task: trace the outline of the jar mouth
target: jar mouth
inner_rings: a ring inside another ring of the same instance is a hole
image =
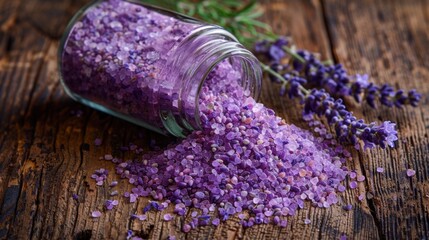
[[[199,29],[189,36],[184,43],[175,50],[175,56],[179,56],[172,61],[171,68],[177,70],[180,74],[170,76],[181,86],[176,86],[176,89],[180,89],[178,99],[179,102],[177,112],[170,114],[170,120],[174,115],[174,121],[169,120],[169,118],[161,118],[167,120],[163,125],[176,136],[185,136],[186,133],[197,129],[201,129],[201,124],[199,102],[201,91],[208,76],[214,69],[219,64],[223,61],[229,61],[238,70],[241,75],[240,83],[244,90],[248,90],[251,96],[258,100],[260,93],[262,74],[262,70],[256,57],[248,50],[243,47],[233,35],[221,28],[216,26],[206,26]],[[193,60],[191,63],[189,59]]]
[[[209,75],[220,63],[224,61],[228,61],[234,69],[239,71],[240,75],[240,84],[243,88],[243,91],[248,92],[249,96],[253,97],[256,101],[260,98],[261,75],[262,73],[260,68],[255,68],[255,65],[258,66],[258,60],[254,59],[253,55],[239,49],[234,51],[227,52],[211,65],[207,72],[200,83],[197,89],[195,101],[194,121],[197,129],[202,129],[200,114],[199,102],[202,89]]]

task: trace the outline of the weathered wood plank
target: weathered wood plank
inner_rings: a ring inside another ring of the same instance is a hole
[[[48,188],[46,184],[42,185],[43,171],[50,167],[46,164],[56,156],[55,149],[50,148],[55,124],[50,125],[46,121],[47,114],[54,113],[50,107],[59,100],[50,98],[59,91],[53,88],[58,87],[56,64],[56,53],[57,45],[32,26],[32,22],[27,19],[21,14],[25,13],[19,1],[0,1],[2,15],[0,37],[3,43],[0,52],[0,74],[1,78],[0,87],[1,91],[0,96],[0,124],[1,134],[0,157],[1,161],[0,192],[1,211],[0,216],[0,239],[29,239],[31,235],[38,235],[33,230],[33,226],[43,224],[39,219],[50,218],[39,214],[43,209],[50,208],[41,203],[41,196],[49,193],[60,186]],[[56,183],[56,176],[50,176],[48,182]],[[58,202],[62,201],[60,195],[54,195],[53,199]],[[46,20],[44,24],[49,26],[53,19]],[[71,13],[67,14],[60,12],[61,16],[70,17]],[[55,162],[56,166],[62,162]],[[76,174],[70,172],[68,176]],[[51,235],[45,235],[46,239]],[[64,26],[66,21],[62,20]],[[60,93],[63,99],[64,94]]]
[[[1,233],[1,237],[5,237],[4,226],[11,226],[19,210],[19,201],[23,189],[29,184],[28,189],[33,189],[34,177],[30,171],[30,165],[25,165],[24,163],[28,157],[29,150],[32,144],[32,140],[31,121],[26,121],[26,128],[20,128],[19,125],[22,125],[30,103],[35,85],[39,76],[40,70],[44,63],[43,56],[49,41],[29,27],[23,24],[22,28],[16,29],[13,37],[14,43],[10,52],[4,57],[8,59],[2,67],[5,69],[0,75],[4,76],[2,83],[2,91],[0,98],[1,113],[0,114],[2,134],[6,134],[3,142],[0,146],[0,157],[2,161],[0,168],[2,174],[0,177],[0,199],[3,203],[1,208],[2,216],[0,229]],[[32,37],[26,37],[26,33],[30,33]],[[29,201],[33,196],[25,196]],[[14,193],[11,196],[6,194],[10,192]],[[31,219],[30,211],[28,216],[27,219]],[[13,196],[14,203],[9,197]],[[7,122],[11,125],[2,125]]]
[[[421,105],[417,108],[406,107],[402,110],[388,110],[382,107],[377,111],[367,107],[353,109],[357,115],[363,115],[370,121],[391,120],[397,122],[400,139],[394,149],[371,151],[361,155],[369,190],[374,196],[370,203],[380,227],[380,236],[389,239],[427,239],[429,235],[429,225],[428,202],[429,184],[428,179],[429,169],[427,163],[429,159],[429,107],[428,103],[429,89],[429,51],[427,47],[429,43],[428,26],[429,6],[428,1],[345,1],[325,0],[324,5],[335,55],[339,61],[343,63],[354,72],[366,72],[370,73],[374,82],[381,84],[386,82],[405,89],[417,88],[423,95]],[[412,178],[406,178],[405,171],[410,168],[417,170],[417,175]],[[376,172],[376,167],[385,167],[385,173],[381,174]]]
[[[327,209],[316,209],[309,206],[290,219],[288,228],[282,229],[267,225],[244,229],[238,225],[238,219],[233,219],[218,227],[203,227],[185,235],[178,230],[184,221],[180,219],[167,223],[161,220],[161,214],[150,213],[148,222],[129,221],[130,214],[140,212],[148,200],[140,199],[135,205],[121,201],[117,209],[96,220],[90,218],[90,212],[101,208],[111,190],[108,186],[97,187],[90,178],[91,173],[102,166],[110,171],[108,182],[117,179],[112,164],[99,160],[100,156],[110,152],[125,158],[132,156],[116,151],[119,147],[133,142],[148,147],[148,140],[154,138],[163,143],[169,142],[158,135],[80,105],[70,100],[63,92],[57,78],[56,59],[57,40],[72,13],[87,1],[51,1],[34,0],[25,2],[0,0],[0,130],[0,235],[0,239],[55,239],[59,238],[102,239],[124,238],[128,229],[136,230],[140,236],[153,239],[165,239],[170,235],[175,235],[182,239],[233,239],[237,238],[254,239],[336,239],[343,233],[354,239],[375,239],[379,237],[393,236],[407,228],[412,236],[422,236],[427,233],[427,223],[428,199],[424,197],[429,191],[427,181],[428,172],[423,159],[429,155],[427,134],[429,123],[427,97],[419,110],[394,111],[379,115],[384,119],[394,119],[400,124],[401,138],[409,143],[401,142],[397,149],[361,154],[353,153],[353,160],[349,164],[350,168],[361,170],[368,177],[367,186],[375,196],[372,200],[353,205],[355,211],[343,212],[340,205]],[[356,12],[356,4],[347,5],[345,1],[326,1],[324,6],[335,56],[354,70],[372,70],[371,75],[379,77],[377,81],[394,83],[405,88],[417,87],[427,94],[427,26],[419,23],[428,20],[428,5],[423,2],[417,15],[412,4],[402,3],[384,10],[378,4],[383,16],[367,5],[354,14],[348,11]],[[326,58],[332,57],[323,19],[322,5],[317,1],[262,1],[267,11],[265,19],[277,32],[293,36],[297,46],[319,52]],[[278,101],[278,89],[265,82],[261,101],[274,109],[289,122],[304,126],[300,120],[300,110],[295,108],[291,101]],[[343,193],[343,204],[356,202],[355,197],[366,190],[364,184],[356,190]],[[378,113],[372,109],[353,107],[356,114],[377,121]],[[403,177],[403,170],[409,167],[419,169],[417,178],[410,181]],[[375,167],[382,164],[386,167],[386,175],[374,174]],[[373,30],[368,23],[361,20],[360,15],[381,25]],[[130,189],[130,185],[123,181],[116,187],[121,193]],[[384,26],[393,20],[398,21],[404,17],[407,23]],[[103,146],[95,147],[93,143],[96,137],[103,138]],[[394,41],[380,50],[375,43]],[[376,229],[379,221],[384,231],[380,236]],[[312,220],[311,225],[303,225],[305,217]],[[396,41],[391,40],[388,32],[394,32]],[[73,192],[80,196],[77,201],[72,199]],[[379,61],[379,55],[386,56],[387,61]],[[400,31],[395,30],[395,25],[401,26]],[[373,217],[370,207],[376,211]],[[409,121],[416,117],[416,123]],[[401,79],[411,80],[404,83]]]

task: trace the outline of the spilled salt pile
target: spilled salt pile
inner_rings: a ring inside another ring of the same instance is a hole
[[[116,171],[123,178],[127,178],[129,182],[135,186],[130,193],[123,194],[133,203],[139,197],[150,197],[154,199],[143,211],[146,212],[152,209],[159,210],[165,209],[170,204],[174,204],[174,214],[183,215],[191,208],[199,210],[192,213],[192,221],[184,225],[182,230],[186,232],[200,225],[218,224],[235,214],[240,218],[243,226],[251,226],[255,224],[270,223],[286,226],[286,216],[295,215],[297,210],[304,207],[304,201],[308,200],[315,206],[326,208],[338,202],[337,193],[347,189],[341,183],[347,175],[347,170],[343,165],[347,152],[339,146],[335,146],[332,140],[318,138],[308,131],[303,130],[293,125],[288,125],[270,109],[247,95],[237,83],[239,76],[226,61],[217,66],[208,77],[201,91],[199,103],[202,129],[192,133],[180,142],[162,151],[143,155],[133,160],[124,161],[118,160]],[[164,218],[170,220],[173,216],[169,215]]]

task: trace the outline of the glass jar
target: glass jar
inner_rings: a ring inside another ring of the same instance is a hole
[[[94,108],[163,134],[169,133],[183,137],[190,131],[200,128],[200,118],[198,106],[198,99],[201,88],[208,74],[221,62],[227,62],[241,74],[241,86],[250,92],[251,96],[258,98],[260,92],[262,71],[255,56],[243,47],[233,35],[218,26],[205,23],[180,14],[136,1],[128,0],[99,0],[91,3],[79,11],[70,22],[60,43],[58,60],[59,64],[60,78],[66,92],[75,100]]]

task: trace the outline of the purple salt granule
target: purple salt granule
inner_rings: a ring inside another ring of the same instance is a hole
[[[133,218],[135,218],[141,220],[139,221],[143,221],[147,219],[147,216],[143,214],[144,215],[140,215],[134,214],[130,216]]]
[[[365,198],[365,194],[361,194],[358,196],[358,200],[361,201]]]
[[[165,202],[161,203],[161,206],[160,204],[159,209],[163,210],[164,209],[168,207],[170,202],[168,200]]]
[[[384,168],[380,167],[377,167],[376,171],[379,173],[383,173],[384,172]]]
[[[304,224],[308,225],[309,224],[311,223],[311,220],[309,219],[304,219]]]
[[[107,210],[111,210],[119,204],[118,200],[106,200],[105,204],[104,205]]]
[[[131,239],[132,235],[133,237],[134,232],[132,230],[128,230],[127,233],[127,238],[125,239]]]
[[[353,206],[350,204],[346,204],[348,205],[344,205],[343,208],[342,206],[343,210],[348,211],[352,210]]]
[[[136,202],[138,196],[137,195],[137,194],[132,193],[130,194],[129,195],[129,202],[132,203]]]
[[[92,218],[97,218],[101,217],[102,213],[100,211],[96,210],[97,211],[93,211],[91,214]]]
[[[174,218],[173,217],[172,215],[167,213],[168,214],[164,214],[163,219],[166,221],[170,221]]]
[[[361,175],[357,176],[356,180],[359,182],[361,182],[365,180],[365,176]]]
[[[218,218],[216,218],[212,220],[212,225],[217,226],[220,224],[220,219]]]
[[[112,181],[109,185],[109,187],[113,187],[117,186],[118,182],[119,181]]]
[[[100,138],[96,138],[94,141],[94,145],[96,146],[100,146],[102,144],[102,140]]]
[[[186,224],[182,227],[182,231],[186,233],[190,231],[191,230],[191,226],[188,224]]]
[[[169,203],[169,201],[164,202],[160,204],[158,202],[154,201],[150,201],[143,209],[144,214],[145,213],[153,209],[159,211],[163,210],[168,207]]]
[[[284,217],[295,215],[298,209],[304,208],[304,201],[309,201],[315,206],[326,208],[338,202],[336,189],[346,190],[341,183],[345,178],[348,172],[344,165],[345,159],[341,154],[344,150],[330,141],[314,135],[295,126],[287,124],[271,110],[256,102],[238,84],[238,76],[227,62],[222,62],[209,75],[201,90],[199,102],[202,129],[194,131],[179,143],[170,146],[165,150],[142,155],[135,159],[122,162],[116,166],[116,172],[123,178],[127,178],[134,187],[131,193],[125,194],[126,197],[150,197],[158,201],[170,200],[174,207],[174,213],[182,217],[190,206],[201,211],[200,215],[193,214],[192,220],[183,226],[182,230],[186,232],[200,225],[218,224],[216,218],[212,220],[209,214],[216,212],[220,221],[224,221],[237,214],[247,211],[241,222],[245,226],[249,227],[255,224],[275,222],[281,226],[286,226],[287,222]],[[150,204],[144,208],[144,212],[156,209]]]
[[[344,192],[346,189],[347,188],[343,185],[339,185],[337,189],[339,192]]]
[[[350,188],[353,189],[357,188],[357,182],[355,181],[353,181],[349,183]]]
[[[75,192],[74,194],[73,192],[72,197],[74,200],[78,200],[79,198],[79,197]]]
[[[97,170],[91,176],[91,178],[95,180],[97,186],[102,186],[104,182],[107,178],[108,172],[109,171],[103,168],[101,168]]]
[[[411,177],[415,175],[416,173],[416,171],[412,169],[407,169],[406,173],[408,177]]]

